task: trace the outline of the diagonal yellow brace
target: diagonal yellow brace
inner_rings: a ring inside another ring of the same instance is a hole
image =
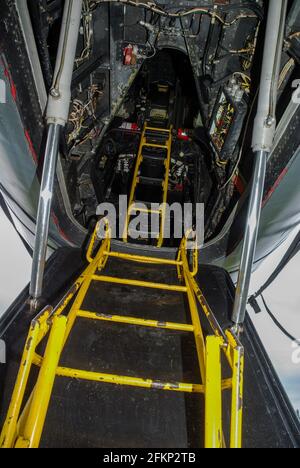
[[[57,368],[62,350],[67,321],[66,317],[62,316],[54,318],[52,327],[45,353],[42,366],[40,370],[38,378],[24,430],[24,434],[21,435],[16,444],[18,446],[28,446],[28,448],[38,448],[40,441],[50,400],[55,378]]]
[[[11,401],[6,420],[1,434],[0,445],[1,448],[12,448],[14,444],[16,435],[18,419],[26,388],[32,364],[36,346],[38,342],[40,330],[39,324],[38,322],[34,322],[29,331],[24,350],[19,371]]]

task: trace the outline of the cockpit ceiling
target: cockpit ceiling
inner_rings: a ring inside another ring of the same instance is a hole
[[[210,119],[220,87],[235,73],[245,74],[247,79],[251,75],[260,25],[264,17],[263,1],[233,2],[192,1],[180,2],[168,1],[150,2],[85,0],[73,81],[75,97],[78,88],[85,89],[87,79],[91,80],[90,96],[97,105],[93,116],[102,122],[112,117],[118,108],[144,61],[154,56],[158,50],[172,48],[179,50],[188,55],[192,64],[192,71],[201,90],[202,100],[202,115],[207,123]],[[57,0],[49,2],[30,0],[28,2],[35,28],[45,79],[49,89],[51,85],[56,56],[63,2]],[[96,123],[91,121],[81,136],[85,138],[87,131]],[[68,141],[73,144],[74,138]]]

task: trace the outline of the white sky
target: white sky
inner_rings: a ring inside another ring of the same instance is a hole
[[[295,350],[290,340],[284,336],[269,317],[267,313],[263,313],[258,315],[251,313],[251,307],[249,307],[249,311],[267,351],[269,354],[278,373],[281,378],[290,397],[296,409],[300,409],[300,364],[293,363],[292,357]],[[297,255],[281,273],[271,286],[263,294],[267,304],[273,314],[289,333],[296,338],[300,340],[300,287],[299,282],[300,274],[300,251]],[[278,265],[293,240],[299,231],[299,226],[291,235],[287,241],[271,256],[267,259],[257,272],[254,273],[252,280],[251,293],[255,293],[265,282]],[[264,312],[264,307],[261,301],[259,302]]]
[[[0,279],[0,315],[5,311],[30,280],[30,273],[31,259],[19,237],[0,209],[0,256],[1,260]],[[293,349],[292,344],[276,327],[265,312],[257,316],[251,313],[254,322],[278,373],[281,378],[296,409],[300,409],[300,364],[293,364],[292,357]],[[268,305],[273,313],[283,325],[287,328],[290,333],[300,339],[300,288],[299,284],[300,252],[264,295]],[[297,232],[295,230],[289,240],[269,258],[265,262],[253,276],[251,289],[254,294],[275,269]]]
[[[31,259],[20,238],[4,214],[0,207],[0,257],[1,261],[0,276],[0,315],[3,314],[14,300],[25,287],[29,281],[30,275],[30,263]]]

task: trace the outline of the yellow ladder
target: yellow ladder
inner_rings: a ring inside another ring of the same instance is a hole
[[[187,236],[183,239],[176,260],[172,260],[121,253],[112,251],[110,231],[107,220],[106,236],[97,250],[99,222],[90,242],[87,254],[88,266],[55,308],[48,306],[32,322],[25,345],[20,367],[7,416],[0,438],[0,448],[35,448],[39,447],[46,419],[55,379],[61,377],[80,380],[174,392],[194,393],[205,396],[205,448],[224,448],[227,444],[232,448],[241,448],[242,440],[243,383],[244,350],[231,328],[223,332],[207,302],[195,279],[198,268],[198,252],[196,248],[193,253],[193,265],[190,267],[187,255]],[[100,322],[110,322],[151,328],[180,331],[194,334],[199,366],[199,379],[202,383],[176,382],[164,382],[157,380],[103,373],[64,367],[60,366],[60,357],[77,319],[88,319]],[[83,310],[82,306],[92,283],[108,283],[169,291],[185,294],[190,311],[191,324],[167,322],[115,315],[102,315],[95,311]],[[179,285],[165,284],[105,276],[101,273],[110,258],[150,265],[168,265],[177,269]],[[223,421],[223,392],[231,392],[231,402],[229,410],[231,420],[228,429]],[[35,386],[27,402],[24,401],[30,374],[33,366],[40,368]],[[211,327],[211,334],[205,339],[201,324],[198,304]],[[231,370],[231,378],[223,378],[223,352]],[[48,335],[47,344],[44,355],[40,355],[37,350],[39,345]],[[225,441],[224,431],[229,439]]]
[[[157,235],[157,247],[162,247],[164,240],[165,221],[167,197],[168,197],[169,175],[171,160],[172,134],[172,126],[168,129],[152,127],[146,123],[143,130],[138,153],[129,200],[127,213],[123,235],[123,241],[127,243],[129,232],[129,224],[132,213],[137,212],[143,213],[147,215],[156,215],[160,217],[160,223],[159,232]],[[166,150],[165,160],[164,158],[165,173],[164,178],[161,183],[162,189],[162,198],[160,208],[157,210],[139,208],[139,206],[136,202],[136,192],[138,185],[141,181],[140,172],[144,157],[143,152],[145,148],[157,150],[157,149]],[[165,143],[154,143],[155,140],[159,141],[164,134],[165,136]]]

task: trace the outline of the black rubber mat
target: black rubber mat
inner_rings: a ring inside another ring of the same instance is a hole
[[[86,382],[70,381],[58,378],[55,387],[48,415],[47,425],[42,442],[44,446],[65,446],[70,444],[70,434],[63,430],[59,434],[59,440],[50,428],[59,421],[63,412],[64,426],[73,431],[71,447],[165,447],[172,448],[189,446],[193,437],[198,437],[198,447],[202,440],[200,420],[203,420],[203,396],[191,397],[189,403],[187,396],[177,393],[114,386],[109,384],[97,384]],[[76,322],[61,359],[62,366],[107,373],[163,381],[201,383],[193,335],[186,333],[83,319],[79,318]],[[190,323],[183,294],[114,284],[93,283],[82,308],[102,314],[115,314],[155,320]],[[110,259],[103,274],[125,278],[173,284],[178,284],[175,267],[142,266],[136,263]],[[196,400],[198,404],[198,435],[186,418],[186,405],[194,405]],[[78,430],[76,423],[79,419],[82,430]]]

